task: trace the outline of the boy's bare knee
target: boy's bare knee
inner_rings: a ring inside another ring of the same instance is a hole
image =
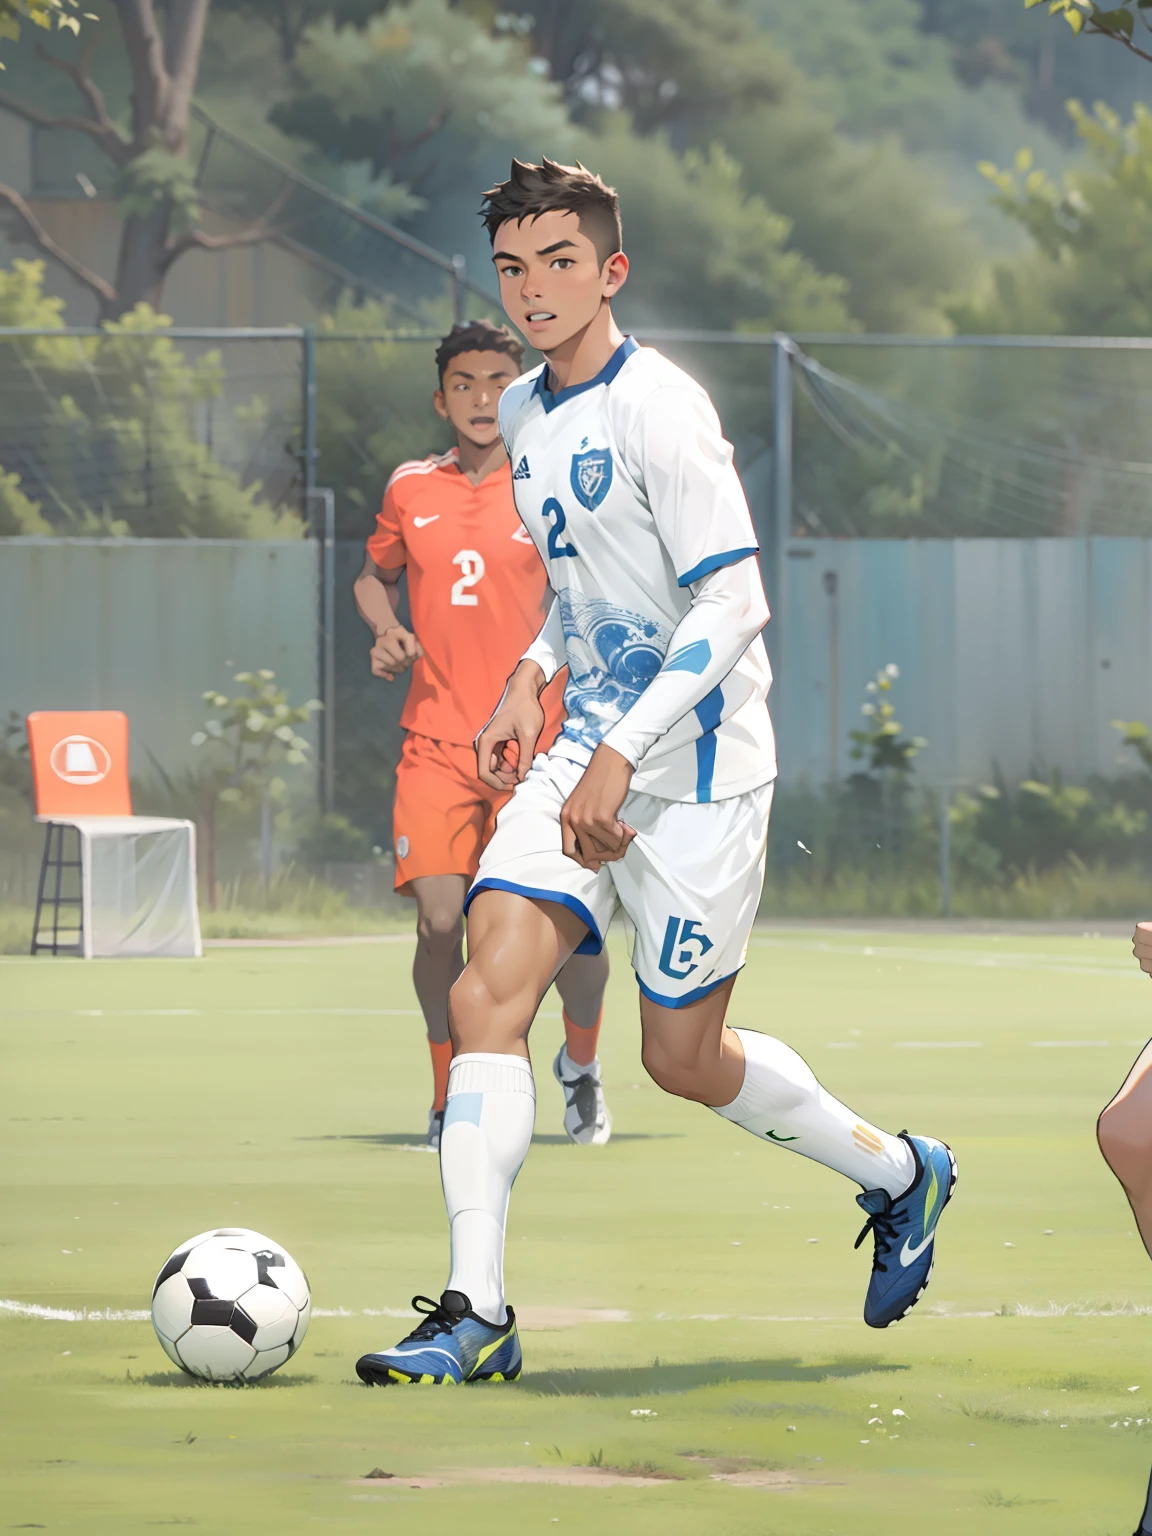
[[[690,1057],[669,1050],[665,1045],[655,1042],[645,1042],[642,1051],[642,1063],[647,1073],[660,1088],[672,1095],[699,1102],[703,1101],[700,1089],[700,1074],[699,1063],[694,1054]]]

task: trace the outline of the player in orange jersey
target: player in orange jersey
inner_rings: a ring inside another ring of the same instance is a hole
[[[522,346],[507,328],[477,321],[455,326],[435,354],[441,386],[432,395],[436,412],[455,429],[458,445],[446,454],[401,464],[391,477],[354,593],[359,612],[373,634],[371,672],[389,682],[410,668],[413,676],[400,721],[407,733],[397,773],[393,825],[397,890],[416,899],[418,919],[413,979],[427,1027],[435,1080],[428,1143],[438,1146],[451,1056],[448,1022],[448,992],[462,970],[463,902],[500,809],[508,797],[478,780],[473,742],[499,703],[506,681],[542,625],[548,588],[544,566],[514,507],[511,468],[496,419],[499,396],[521,371]],[[565,1130],[573,1142],[602,1144],[610,1138],[611,1122],[604,1099],[596,1048],[608,968],[606,955],[576,952],[558,974],[566,1039],[553,1067],[566,1095]],[[562,676],[545,692],[546,724],[537,751],[547,751],[563,720]],[[406,571],[413,629],[404,628],[396,616],[396,588]]]

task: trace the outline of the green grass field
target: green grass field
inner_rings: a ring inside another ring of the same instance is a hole
[[[777,1032],[799,1046],[829,1087],[875,1121],[947,1137],[960,1160],[958,1195],[941,1228],[936,1276],[922,1304],[901,1326],[876,1334],[859,1321],[869,1256],[851,1249],[861,1221],[853,1185],[655,1090],[639,1066],[633,982],[620,946],[601,1051],[618,1135],[605,1150],[566,1145],[550,1065],[560,1027],[554,1016],[537,1023],[538,1139],[514,1192],[508,1251],[509,1295],[527,1323],[522,1382],[451,1391],[361,1388],[351,1367],[359,1352],[397,1339],[411,1294],[441,1289],[446,1255],[436,1159],[417,1147],[427,1114],[427,1068],[404,944],[214,950],[202,963],[0,960],[4,1080],[0,1310],[0,1527],[120,1533],[180,1524],[209,1531],[538,1531],[876,1536],[893,1526],[916,1531],[1131,1536],[1152,1457],[1152,1269],[1093,1141],[1094,1118],[1149,1032],[1152,993],[1119,941],[762,931],[734,997],[733,1022]],[[146,1320],[28,1316],[30,1306],[75,1313],[145,1309],[154,1272],[180,1239],[215,1224],[248,1224],[281,1240],[309,1272],[317,1314],[301,1352],[268,1383],[244,1390],[196,1385],[169,1366]]]

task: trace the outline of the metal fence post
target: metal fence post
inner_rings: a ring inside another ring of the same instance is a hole
[[[466,259],[462,254],[455,254],[452,258],[452,287],[453,317],[454,323],[460,323],[463,319]]]
[[[310,511],[308,504],[316,488],[317,430],[316,332],[313,324],[306,324],[302,329],[303,359],[303,468],[306,509]]]
[[[951,912],[950,825],[950,802],[951,788],[946,782],[940,788],[940,860],[941,910],[942,916],[949,917]]]
[[[773,423],[772,549],[770,559],[770,605],[775,622],[772,633],[772,656],[778,670],[783,649],[784,620],[787,603],[786,588],[786,551],[792,523],[793,462],[793,393],[792,354],[795,343],[783,333],[775,333],[772,341]]]
[[[335,493],[330,487],[312,488],[309,494],[309,502],[319,502],[323,509],[323,521],[320,533],[321,548],[320,657],[320,694],[323,710],[321,725],[321,799],[323,812],[330,815],[335,809],[336,699],[336,644],[335,627],[336,605],[335,576],[336,547],[335,534]]]

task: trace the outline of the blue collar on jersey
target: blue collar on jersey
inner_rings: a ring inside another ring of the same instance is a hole
[[[640,346],[632,336],[627,336],[598,374],[588,381],[553,392],[546,386],[550,367],[545,363],[537,377],[534,393],[538,395],[546,412],[551,412],[555,407],[584,392],[611,383],[629,356]]]

